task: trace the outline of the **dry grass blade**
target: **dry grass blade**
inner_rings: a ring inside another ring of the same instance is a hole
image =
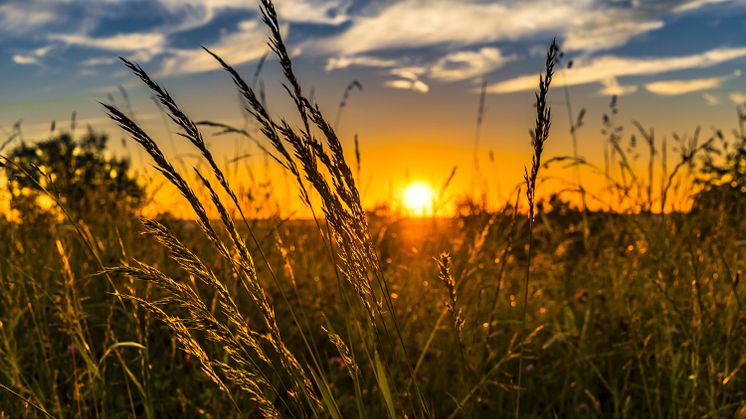
[[[362,84],[357,80],[353,80],[345,89],[343,96],[338,106],[337,117],[336,115],[334,126],[334,130],[338,129],[341,118],[342,112],[347,105],[348,100],[351,93],[354,89],[361,91],[363,90]]]
[[[458,300],[456,283],[451,273],[451,257],[448,253],[443,253],[437,258],[438,266],[438,278],[448,291],[448,300],[446,303],[446,307],[452,318],[454,328],[460,337],[464,324],[464,320],[462,314],[462,309],[457,307],[457,300]]]
[[[531,168],[525,170],[524,179],[527,187],[526,194],[529,205],[529,217],[533,218],[534,215],[536,183],[541,165],[541,159],[545,142],[547,141],[551,124],[551,109],[548,103],[548,95],[559,53],[559,47],[554,39],[550,46],[547,54],[545,75],[540,75],[539,80],[539,89],[536,95],[536,115],[535,126],[531,133],[531,145],[533,150]]]
[[[302,198],[313,211],[304,180],[310,183],[321,198],[323,211],[336,245],[336,264],[355,291],[361,304],[366,311],[374,328],[378,318],[387,331],[392,326],[405,354],[407,350],[401,335],[390,292],[371,240],[366,217],[354,179],[353,173],[345,159],[340,140],[319,109],[303,96],[302,89],[294,73],[291,59],[283,40],[274,5],[268,0],[262,0],[260,6],[264,21],[270,30],[269,45],[276,54],[288,85],[284,86],[294,103],[302,123],[301,129],[297,131],[284,119],[277,122],[270,117],[262,103],[257,98],[254,92],[235,70],[214,54],[208,51],[231,76],[249,106],[248,112],[255,117],[262,131],[285,162],[297,181]],[[419,388],[415,387],[422,410],[426,412]],[[376,298],[372,288],[374,282],[377,286],[382,302]],[[324,144],[315,137],[314,132],[319,132],[324,139]],[[286,148],[285,143],[290,145],[293,155]],[[387,327],[387,319],[392,325]],[[383,311],[384,304],[388,314]]]
[[[151,156],[156,164],[156,168],[178,189],[191,205],[197,216],[199,225],[222,256],[229,262],[240,278],[242,286],[260,311],[265,326],[271,338],[266,341],[271,344],[278,357],[279,366],[290,378],[295,388],[290,394],[294,398],[304,396],[313,407],[319,405],[315,392],[302,367],[285,345],[283,341],[276,323],[273,309],[267,298],[263,288],[258,281],[253,259],[222,202],[205,177],[197,171],[197,175],[204,186],[209,190],[212,201],[219,213],[222,222],[239,254],[238,258],[233,257],[211,225],[204,207],[182,176],[178,174],[156,144],[134,121],[112,106],[104,105],[110,116],[138,142]],[[240,206],[223,173],[217,166],[197,127],[178,107],[169,94],[156,83],[152,81],[144,70],[136,64],[123,60],[132,71],[155,92],[160,101],[169,111],[169,117],[183,129],[182,135],[198,148],[203,156],[209,163],[214,175],[240,211]],[[161,282],[168,285],[168,291],[188,296],[187,291],[161,278]],[[201,310],[190,310],[190,315],[193,321],[199,322],[203,320],[200,316],[205,312]],[[178,301],[187,302],[190,298],[183,297]],[[194,305],[185,305],[184,308],[193,309]]]
[[[531,144],[533,151],[531,169],[524,169],[524,178],[526,186],[526,195],[528,203],[528,215],[529,219],[528,236],[528,249],[525,280],[523,289],[522,330],[525,331],[528,302],[529,284],[530,280],[533,239],[533,225],[534,221],[536,185],[540,168],[544,145],[548,138],[551,121],[551,109],[548,103],[548,95],[555,67],[560,51],[555,39],[551,44],[548,51],[546,61],[546,74],[539,76],[539,89],[536,95],[536,117],[535,126],[531,133]],[[515,416],[520,417],[520,392],[523,370],[522,363],[523,357],[521,357],[518,366],[518,379],[515,400]]]

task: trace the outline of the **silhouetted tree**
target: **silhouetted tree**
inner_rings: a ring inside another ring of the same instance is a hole
[[[731,220],[742,220],[746,213],[746,114],[738,107],[739,129],[734,131],[733,140],[729,141],[721,131],[716,131],[715,135],[719,142],[719,147],[712,152],[705,155],[700,176],[697,181],[703,186],[702,191],[695,196],[694,211],[701,211],[715,209],[724,210]]]
[[[142,205],[144,197],[144,190],[130,173],[130,161],[126,158],[105,157],[104,152],[108,139],[107,135],[89,130],[82,138],[76,139],[68,133],[61,133],[47,140],[35,143],[21,143],[6,156],[12,162],[5,165],[12,208],[20,212],[22,217],[47,212],[42,197],[44,188],[51,192],[73,216],[85,218],[89,214],[100,220],[107,219],[106,215],[119,216],[133,211]]]

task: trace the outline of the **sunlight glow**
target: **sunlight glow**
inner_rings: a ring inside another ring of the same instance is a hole
[[[422,183],[418,183],[414,182],[406,187],[403,192],[403,204],[408,213],[413,216],[424,216],[430,214],[433,206],[433,192],[430,186]]]

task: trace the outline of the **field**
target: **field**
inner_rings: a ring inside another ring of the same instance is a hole
[[[0,417],[359,417],[363,418],[438,417],[746,417],[746,294],[743,283],[746,201],[746,118],[738,111],[738,129],[676,138],[668,145],[640,125],[633,144],[616,124],[614,99],[601,138],[608,146],[608,161],[597,166],[577,156],[546,157],[542,147],[553,140],[549,97],[561,53],[554,42],[548,49],[543,76],[536,81],[536,124],[531,129],[532,160],[526,161],[525,181],[501,208],[489,208],[477,199],[464,197],[453,216],[408,217],[386,208],[367,210],[360,201],[355,152],[344,151],[327,116],[315,107],[297,78],[271,1],[262,0],[262,12],[297,115],[273,117],[250,84],[216,54],[263,136],[261,142],[270,162],[286,171],[310,218],[254,217],[263,197],[239,193],[206,144],[208,124],[193,121],[144,69],[124,59],[125,66],[150,89],[177,131],[202,160],[195,170],[169,160],[154,139],[123,109],[104,103],[104,110],[149,157],[159,176],[192,211],[188,218],[166,214],[141,218],[145,197],[125,160],[101,160],[106,144],[94,135],[61,138],[40,148],[19,147],[2,159],[12,208],[0,227]],[[542,174],[549,164],[600,172],[607,178],[603,197],[595,196],[578,181],[569,200],[542,192]],[[591,201],[608,202],[604,207],[585,205]],[[70,175],[70,161],[82,165]]]

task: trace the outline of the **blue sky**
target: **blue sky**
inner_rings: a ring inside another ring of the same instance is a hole
[[[483,148],[504,153],[507,160],[525,151],[532,117],[531,100],[547,44],[556,36],[574,67],[559,74],[556,82],[570,86],[575,109],[587,106],[591,129],[595,130],[611,94],[619,96],[628,121],[638,118],[667,132],[693,129],[696,124],[732,127],[735,105],[746,102],[746,0],[276,0],[276,4],[303,83],[314,90],[323,110],[332,116],[347,83],[359,79],[365,90],[353,93],[340,130],[347,138],[358,132],[376,156],[375,146],[406,142],[450,149],[471,147],[479,86],[486,81],[488,94]],[[156,125],[161,122],[147,95],[116,59],[120,55],[134,60],[165,85],[197,119],[239,120],[241,114],[227,78],[199,47],[205,44],[250,77],[259,58],[267,52],[264,29],[259,19],[257,0],[0,0],[0,127],[6,128],[23,117],[28,132],[42,132],[51,120],[63,120],[75,109],[82,120],[109,128],[97,103],[122,86],[130,92],[143,120]],[[281,93],[275,68],[270,61],[262,75],[272,99]],[[558,153],[568,147],[566,116],[560,116],[554,146]],[[416,158],[412,155],[404,172],[418,171]],[[598,141],[587,140],[588,153],[598,152]],[[277,98],[275,111],[284,109]],[[565,101],[554,99],[557,108]]]
[[[468,90],[484,78],[490,82],[489,91],[499,94],[533,89],[531,79],[547,41],[556,35],[575,64],[575,71],[568,72],[568,83],[596,85],[602,93],[629,94],[643,89],[661,95],[713,91],[741,77],[738,72],[746,56],[746,2],[730,0],[638,1],[587,0],[555,1],[401,0],[397,1],[305,0],[277,0],[279,12],[286,25],[289,41],[302,63],[323,67],[330,75],[348,68],[389,88],[426,93],[432,85],[458,83]],[[263,27],[257,18],[256,0],[5,0],[0,6],[0,68],[4,76],[4,90],[14,97],[33,94],[55,83],[77,88],[105,88],[127,81],[115,56],[123,55],[149,67],[160,78],[187,76],[215,70],[215,64],[198,47],[206,44],[233,64],[249,64],[266,53]]]

